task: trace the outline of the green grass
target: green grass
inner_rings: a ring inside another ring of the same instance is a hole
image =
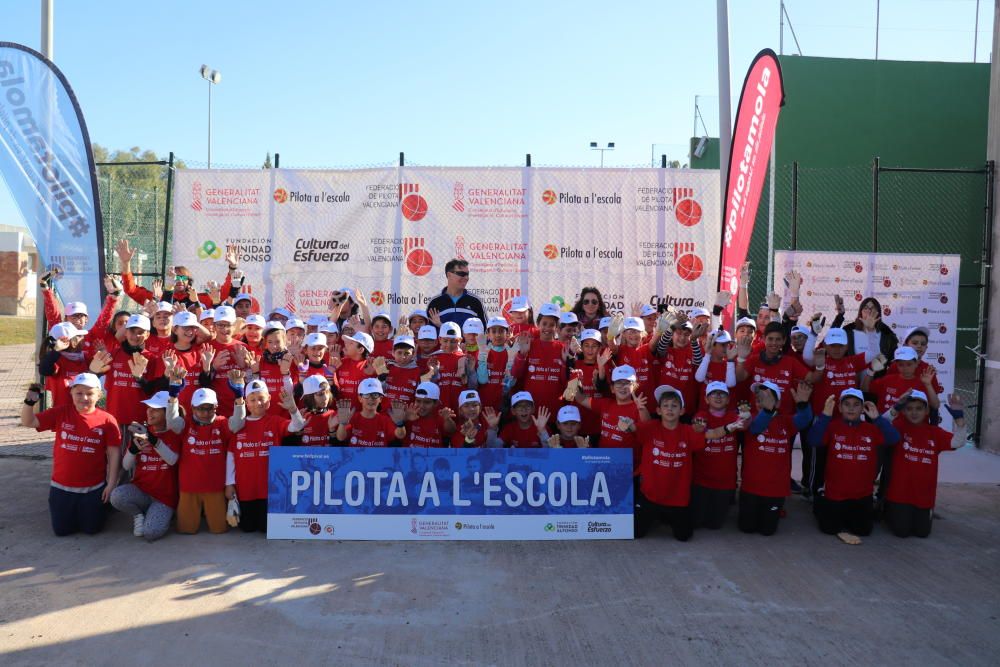
[[[0,317],[0,346],[29,343],[35,343],[35,319],[30,317]]]

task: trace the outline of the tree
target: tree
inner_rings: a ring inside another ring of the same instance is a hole
[[[262,169],[272,169],[273,167],[271,156],[270,152],[267,152],[265,160],[262,166]]]

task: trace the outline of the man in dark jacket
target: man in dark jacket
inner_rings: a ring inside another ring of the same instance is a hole
[[[466,290],[469,279],[469,268],[467,260],[455,258],[447,262],[445,269],[447,284],[439,296],[435,297],[428,305],[428,313],[433,317],[436,313],[440,318],[441,322],[454,322],[460,326],[471,317],[478,317],[485,325],[486,319],[484,308],[479,298]]]

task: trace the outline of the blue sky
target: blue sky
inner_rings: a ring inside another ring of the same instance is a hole
[[[55,0],[55,60],[75,89],[94,141],[113,149],[138,145],[164,155],[170,150],[193,166],[205,165],[208,85],[197,72],[203,62],[221,71],[224,80],[213,90],[213,166],[260,166],[266,152],[281,152],[283,167],[342,167],[392,163],[405,150],[408,163],[430,165],[520,165],[529,151],[536,165],[597,165],[600,156],[588,149],[589,141],[615,141],[618,149],[605,155],[606,166],[650,165],[652,143],[672,159],[685,160],[697,94],[710,134],[718,134],[715,1],[683,2],[672,0],[529,2],[266,2],[259,0],[146,2]],[[976,0],[882,0],[879,58],[907,60],[972,61]],[[875,46],[875,0],[789,0],[785,3],[804,55],[871,59]],[[730,0],[732,84],[737,89],[752,56],[763,47],[779,48],[779,0]],[[39,48],[39,1],[6,2],[0,39]],[[993,1],[981,0],[977,60],[990,60]],[[18,215],[0,183],[0,222],[19,222]],[[786,25],[785,53],[796,48]]]

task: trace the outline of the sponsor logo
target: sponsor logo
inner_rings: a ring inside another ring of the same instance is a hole
[[[346,192],[334,193],[329,193],[322,191],[315,193],[309,193],[298,191],[289,191],[284,188],[279,187],[273,192],[273,200],[279,204],[292,203],[301,203],[318,204],[322,203],[331,204],[345,203],[351,200],[350,194]]]
[[[550,189],[546,189],[542,194],[542,198],[543,202],[547,205],[551,205],[555,204],[557,200],[557,196],[556,192]]]
[[[210,217],[260,217],[260,211],[256,209],[260,192],[260,188],[205,188],[200,181],[194,181],[192,186],[190,207],[196,211],[203,212]]]
[[[386,300],[385,293],[379,290],[375,290],[370,294],[370,299],[374,305],[381,306],[385,304]]]
[[[557,257],[567,259],[622,259],[623,255],[623,251],[618,247],[610,248],[601,248],[594,246],[586,249],[567,246],[564,247],[553,244],[547,244],[543,251],[546,258],[553,259]]]
[[[559,257],[559,250],[557,246],[553,244],[547,244],[544,248],[543,252],[545,257],[550,260]]]
[[[425,249],[425,239],[422,237],[408,237],[403,239],[403,250],[406,268],[412,275],[419,276],[424,276],[430,271],[433,265],[433,258],[429,251]]]
[[[501,218],[526,218],[527,214],[524,208],[525,202],[526,189],[518,187],[481,187],[477,185],[467,186],[463,183],[455,182],[453,190],[454,200],[452,206],[455,210],[472,218],[494,219]]]
[[[673,191],[675,219],[682,225],[689,227],[696,225],[702,219],[702,207],[693,197],[695,191],[691,188],[674,188]]]
[[[317,535],[321,532],[322,528],[318,522],[313,522],[309,524],[309,532],[313,535]]]
[[[272,250],[270,238],[253,238],[229,237],[224,240],[226,248],[233,250],[236,253],[238,262],[242,264],[257,263],[266,263],[271,261],[271,254]]]
[[[612,529],[611,524],[607,522],[597,521],[587,521],[587,533],[610,533]]]
[[[324,530],[327,534],[332,535],[336,534],[335,533],[335,528],[332,524],[328,524],[324,526]]]
[[[426,215],[428,211],[428,203],[419,193],[419,184],[400,183],[398,187],[398,192],[400,207],[404,218],[411,221],[416,222],[422,220]]]
[[[219,259],[222,255],[222,250],[213,240],[205,240],[197,250],[197,254],[198,258],[203,260],[212,259]]]
[[[193,210],[200,211],[202,210],[202,203],[201,201],[202,189],[200,181],[194,181],[192,184],[191,200],[192,199],[190,206]]]
[[[463,199],[464,191],[464,185],[459,182],[454,183],[453,193],[454,201],[452,206],[455,211],[462,212],[466,211]]]
[[[566,192],[556,192],[550,189],[546,189],[542,194],[542,201],[548,205],[559,204],[568,204],[621,205],[622,199],[618,192],[613,192],[609,194],[604,194],[592,193],[585,195]]]
[[[685,242],[687,243],[675,243],[674,256],[677,274],[683,279],[687,281],[694,281],[700,278],[704,269],[704,265],[702,260],[699,256],[695,254],[695,243]]]
[[[656,294],[649,299],[648,304],[655,306],[669,306],[685,308],[704,307],[706,302],[702,299],[697,299],[690,297],[679,297],[668,294],[661,295]]]
[[[318,262],[326,263],[333,262],[344,262],[350,259],[350,245],[337,239],[297,238],[295,242],[295,249],[292,260],[299,263]]]
[[[544,527],[544,531],[547,532],[555,532],[556,528],[554,524],[552,523],[546,523]]]
[[[464,236],[460,235],[455,237],[454,245],[455,257],[459,259],[465,259],[466,243]]]
[[[274,201],[279,204],[283,204],[287,202],[289,198],[288,191],[281,187],[275,189],[273,196]]]

